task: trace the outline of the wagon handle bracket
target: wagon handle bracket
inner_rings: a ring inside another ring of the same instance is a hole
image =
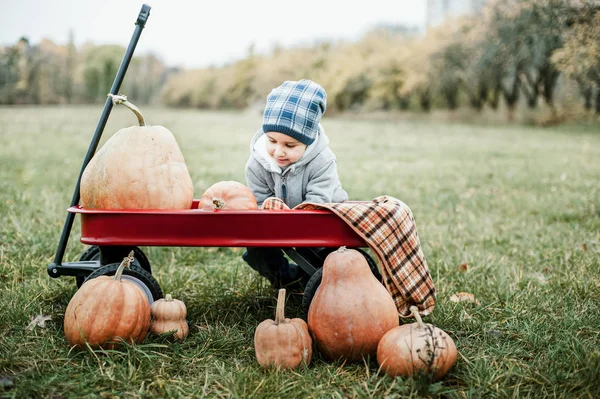
[[[142,29],[145,25],[150,14],[150,10],[151,8],[148,4],[143,4],[140,12],[137,19],[136,24],[137,25],[142,27]]]

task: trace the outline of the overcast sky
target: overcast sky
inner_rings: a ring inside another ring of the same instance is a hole
[[[268,51],[278,44],[284,47],[299,43],[309,43],[317,39],[357,38],[372,26],[380,23],[424,26],[426,0],[307,0],[297,1],[275,0],[139,0],[0,0],[0,45],[12,45],[23,35],[36,44],[44,36],[60,44],[67,43],[69,30],[73,30],[77,46],[89,40],[97,44],[116,44],[127,45],[134,29],[134,24],[143,2],[152,6],[150,17],[136,50],[136,54],[151,51],[159,56],[169,65],[189,68],[216,65],[243,57],[252,43],[258,52]]]

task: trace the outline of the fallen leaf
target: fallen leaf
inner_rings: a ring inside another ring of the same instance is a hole
[[[458,271],[462,272],[466,272],[468,269],[468,264],[466,263],[461,263],[458,268]]]
[[[41,328],[45,328],[46,327],[45,322],[50,320],[53,318],[50,316],[45,316],[41,314],[32,319],[31,317],[31,321],[29,324],[26,328],[26,329],[31,331],[32,330],[37,326]]]
[[[458,303],[463,302],[474,303],[478,305],[480,304],[480,301],[475,298],[474,294],[464,292],[460,292],[456,294],[455,294],[450,297],[450,301],[453,302]]]

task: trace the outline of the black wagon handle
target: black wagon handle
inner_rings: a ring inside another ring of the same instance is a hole
[[[135,23],[136,27],[118,70],[110,90],[110,94],[117,95],[120,88],[136,47],[142,32],[149,17],[151,7],[144,3]],[[109,95],[105,103],[103,111],[99,120],[94,134],[84,159],[83,164],[78,177],[70,206],[74,206],[78,204],[80,199],[80,183],[83,172],[95,153],[113,106],[112,100]],[[48,266],[48,273],[53,277],[57,274],[53,272],[54,267],[61,265],[68,241],[74,220],[75,214],[68,212],[59,242],[55,257],[54,262]]]

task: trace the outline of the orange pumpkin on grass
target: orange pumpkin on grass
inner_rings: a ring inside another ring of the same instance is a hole
[[[312,355],[312,340],[309,334],[307,324],[301,319],[297,318],[291,319],[285,318],[284,312],[285,302],[285,289],[280,289],[278,295],[275,320],[268,319],[260,323],[255,331],[254,342],[256,357],[259,364],[264,367],[274,366],[289,369],[295,368],[303,364],[307,365],[310,363]]]
[[[114,276],[99,276],[84,283],[71,299],[65,312],[64,325],[64,331],[69,344],[82,348],[88,344],[93,347],[112,348],[122,340],[132,343],[141,343],[146,336],[150,325],[150,306],[147,298],[143,291],[132,282],[121,279],[123,271],[134,260],[132,251],[121,263]]]
[[[451,337],[444,331],[430,324],[423,323],[416,307],[411,305],[411,311],[417,322],[400,326],[389,331],[382,337],[377,349],[377,360],[382,370],[391,377],[402,376],[411,376],[418,373],[433,376],[433,380],[438,380],[444,376],[454,364],[457,358],[457,352],[455,344]]]
[[[189,328],[186,320],[187,310],[185,304],[180,300],[174,299],[171,294],[167,294],[165,297],[154,302],[151,307],[151,313],[152,319],[150,328],[150,332],[156,335],[160,335],[169,332],[174,332],[172,338],[176,340],[182,340],[186,338],[189,332]]]
[[[379,341],[385,333],[399,324],[399,317],[394,301],[386,289],[374,276],[364,256],[358,251],[342,247],[327,256],[324,262],[322,280],[310,305],[308,315],[309,330],[320,352],[328,359],[354,361],[376,352]]]

